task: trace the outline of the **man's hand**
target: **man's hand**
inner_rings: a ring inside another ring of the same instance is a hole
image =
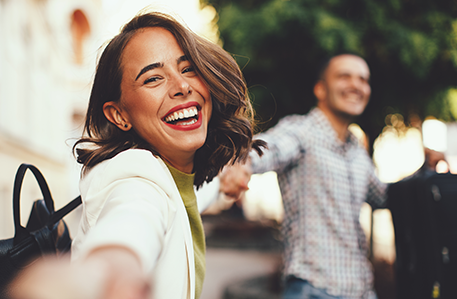
[[[219,176],[220,180],[220,192],[224,193],[227,196],[235,200],[239,200],[241,198],[245,191],[249,189],[248,186],[252,172],[251,167],[249,161],[245,164],[237,163],[231,166],[226,166],[223,170]]]
[[[444,153],[429,149],[430,148],[424,148],[425,158],[425,162],[427,165],[427,167],[433,170],[436,170],[436,165],[437,167],[438,162],[442,161],[446,161]]]

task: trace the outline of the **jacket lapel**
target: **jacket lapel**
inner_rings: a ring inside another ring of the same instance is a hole
[[[172,188],[171,194],[169,194],[170,198],[173,202],[177,208],[177,217],[181,224],[182,228],[187,259],[188,273],[188,291],[187,298],[194,298],[195,294],[195,266],[193,244],[191,230],[187,213],[182,199],[177,187],[171,174],[168,168],[165,164],[162,159],[157,158],[168,177],[175,187],[176,188]]]

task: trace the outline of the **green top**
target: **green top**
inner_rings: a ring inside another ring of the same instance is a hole
[[[200,298],[206,269],[205,262],[205,238],[202,221],[198,209],[195,192],[193,187],[194,179],[194,174],[186,174],[174,168],[167,164],[176,184],[181,196],[187,212],[190,224],[193,242],[195,266],[195,297],[196,299]]]

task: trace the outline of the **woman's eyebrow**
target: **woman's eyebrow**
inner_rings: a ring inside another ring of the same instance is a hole
[[[141,70],[135,79],[135,81],[143,74],[148,71],[156,68],[160,68],[163,67],[163,63],[159,62],[155,63],[153,63],[146,66]]]
[[[186,55],[184,55],[180,57],[177,59],[177,64],[178,64],[184,61],[188,61],[188,59]]]
[[[156,62],[158,63],[155,63],[148,65],[141,70],[135,79],[135,81],[143,74],[148,71],[156,68],[160,68],[163,67],[164,64],[160,62]],[[184,56],[180,56],[177,60],[177,64],[178,64],[184,61],[188,61],[188,59],[186,55],[182,55]]]

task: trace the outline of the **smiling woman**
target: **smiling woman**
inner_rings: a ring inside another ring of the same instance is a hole
[[[92,295],[97,298],[150,298],[147,290],[151,290],[152,298],[199,298],[205,273],[205,238],[199,212],[205,208],[195,197],[194,188],[212,180],[226,164],[245,160],[252,147],[261,154],[262,141],[253,141],[252,110],[242,73],[231,56],[218,46],[199,37],[167,15],[156,13],[148,13],[134,17],[105,48],[98,64],[86,117],[85,134],[74,146],[79,162],[84,165],[80,187],[83,204],[83,215],[72,248],[72,259],[79,268],[80,279],[69,279],[76,272],[57,265],[54,279],[65,281],[60,285],[74,285],[65,290],[73,295],[84,285],[85,291],[83,298],[87,298],[87,285],[98,285]],[[15,295],[19,298],[49,298],[34,277],[44,265],[49,269],[50,263],[38,264],[19,278]],[[26,288],[26,281],[35,281]],[[94,264],[99,266],[94,273]]]
[[[211,106],[210,115],[203,115],[209,123],[203,124],[203,128],[209,128],[205,144],[195,151],[193,171],[195,175],[195,185],[199,186],[205,181],[209,181],[230,161],[236,159],[245,159],[251,147],[252,133],[252,110],[243,76],[238,66],[231,56],[220,47],[196,35],[167,15],[156,13],[138,16],[125,26],[120,34],[111,40],[101,56],[97,69],[86,119],[85,130],[87,138],[83,138],[76,144],[78,160],[87,169],[129,148],[140,148],[149,150],[160,156],[166,153],[157,151],[156,145],[149,136],[141,135],[145,128],[132,125],[134,121],[126,117],[117,119],[111,117],[108,112],[117,107],[123,110],[140,106],[136,99],[134,105],[128,105],[128,94],[164,93],[166,88],[188,102],[188,95],[174,89],[184,87],[178,85],[183,83],[189,85],[190,97],[194,98],[205,86],[210,94],[211,104],[205,97],[205,106],[195,107],[201,116],[202,107]],[[99,146],[95,150],[77,147],[85,143],[93,143]],[[172,110],[159,118],[179,116],[179,111]],[[161,41],[167,40],[165,44],[150,40],[154,35],[161,36]],[[175,53],[180,52],[177,57],[170,57],[171,44]],[[254,148],[259,150],[258,143],[253,143]],[[147,42],[147,46],[140,45],[142,40]],[[198,83],[198,89],[191,85]],[[163,74],[151,74],[155,71]]]
[[[123,74],[121,84],[122,95],[119,101],[109,101],[103,105],[105,116],[112,123],[125,132],[133,130],[146,142],[148,146],[170,165],[183,172],[192,173],[195,152],[205,143],[209,121],[211,117],[212,105],[209,89],[198,74],[172,34],[167,30],[160,27],[144,28],[132,38],[125,49],[122,58]],[[197,113],[189,118],[189,111]],[[167,122],[166,118],[174,120]]]

